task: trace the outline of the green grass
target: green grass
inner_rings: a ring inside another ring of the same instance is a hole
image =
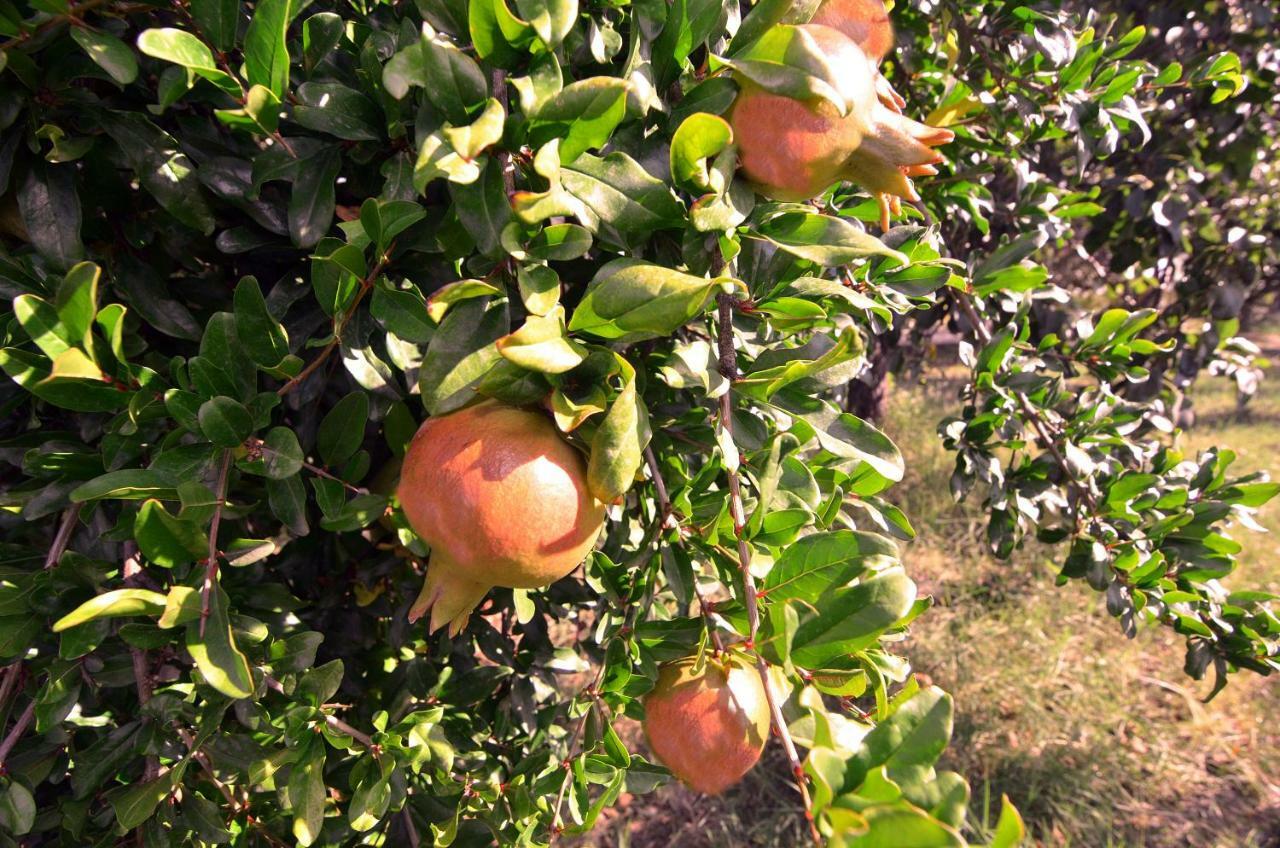
[[[907,455],[908,477],[893,493],[920,533],[903,557],[910,572],[937,605],[918,621],[903,648],[918,672],[954,694],[957,708],[955,736],[942,765],[967,775],[973,788],[974,839],[981,839],[984,820],[993,822],[1004,793],[1020,808],[1036,845],[1143,848],[1273,848],[1280,843],[1280,687],[1277,681],[1241,672],[1211,704],[1200,703],[1209,686],[1184,676],[1182,640],[1161,629],[1148,628],[1126,641],[1098,595],[1082,585],[1054,587],[1055,551],[1032,547],[1004,563],[989,558],[981,541],[984,522],[977,503],[954,505],[948,491],[952,460],[932,431],[941,411],[956,406],[956,385],[941,378],[897,391],[884,428]],[[596,848],[791,848],[806,844],[784,765],[775,755],[723,798],[703,798],[675,785],[650,796],[631,798],[579,844]],[[1189,454],[1214,445],[1236,449],[1240,473],[1280,465],[1280,375],[1272,375],[1243,418],[1236,414],[1232,386],[1207,377],[1195,388],[1196,427],[1180,439]],[[1234,529],[1247,550],[1229,584],[1280,590],[1280,535]],[[1270,504],[1260,520],[1280,531],[1280,506]]]

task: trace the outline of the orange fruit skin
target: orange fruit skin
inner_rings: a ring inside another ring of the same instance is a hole
[[[875,69],[863,52],[839,31],[826,26],[805,25],[799,28],[805,30],[825,53],[831,66],[840,72],[839,94],[853,105],[848,114],[842,117],[831,103],[824,100],[798,100],[771,93],[746,80],[740,80],[741,90],[729,115],[743,175],[755,185],[759,193],[774,200],[793,201],[812,199],[841,178],[842,166],[858,147],[870,126],[869,118],[877,99],[875,91]]]
[[[882,0],[824,0],[809,23],[831,27],[838,30],[851,39],[870,57],[878,63],[893,47],[894,35],[890,17]]]
[[[427,585],[410,615],[415,619],[432,606],[432,631],[448,623],[455,634],[463,626],[470,611],[490,587],[531,588],[548,585],[571,572],[592,550],[604,523],[605,507],[588,492],[585,458],[561,438],[545,415],[486,401],[446,415],[429,418],[416,433],[405,456],[397,493],[411,528],[431,546]]]
[[[770,712],[764,687],[756,669],[740,664],[736,660],[706,658],[702,668],[697,668],[697,658],[692,657],[662,665],[656,687],[644,700],[646,737],[653,753],[677,778],[698,792],[716,795],[737,783],[758,762],[770,730]]]

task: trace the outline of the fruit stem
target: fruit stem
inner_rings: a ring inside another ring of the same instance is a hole
[[[774,687],[768,664],[760,653],[756,652],[755,661],[770,708],[773,724],[789,760],[803,803],[805,815],[814,844],[821,848],[823,842],[814,820],[812,804],[801,760],[781,709],[781,702]],[[750,570],[751,550],[743,533],[746,525],[739,476],[735,468],[725,464],[730,497],[730,509],[737,539],[737,558],[744,586],[744,599],[748,621],[748,643],[754,645],[759,627],[759,610],[755,582]],[[719,406],[719,424],[733,442],[733,412],[732,384],[737,377],[737,366],[732,324],[734,301],[730,295],[718,294],[718,343],[721,373],[729,382],[730,388],[721,395]]]

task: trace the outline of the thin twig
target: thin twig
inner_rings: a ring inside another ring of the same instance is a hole
[[[211,598],[219,567],[218,558],[218,534],[226,499],[228,479],[232,456],[231,449],[224,449],[220,465],[216,491],[214,509],[209,534],[209,547],[204,580],[201,595],[201,615],[199,632],[202,639],[211,608]]]
[[[360,742],[363,746],[372,750],[377,748],[371,737],[342,720],[331,714],[325,714],[324,718],[327,725],[332,728]]]
[[[3,772],[8,756],[34,718],[34,713],[36,705],[33,699],[20,716],[15,724],[8,734],[0,744],[0,772]]]
[[[667,488],[651,444],[644,448],[644,458],[654,483],[661,516],[661,524],[664,529],[679,529],[679,522],[674,513]],[[711,617],[714,607],[713,602],[707,600],[695,578],[693,588],[699,604],[700,613],[704,621],[704,626],[712,640],[716,657],[724,653],[724,646],[717,627]]]
[[[1098,506],[1091,489],[1081,483],[1061,452],[1048,423],[1040,411],[1020,392],[1014,391],[1014,395],[1027,421],[1035,432],[1038,441],[1051,455],[1062,472],[1069,488],[1073,488],[1092,516],[1097,516]],[[978,313],[967,293],[951,289],[950,293],[965,314],[975,333],[984,346],[991,343],[992,334]],[[1078,509],[1072,509],[1078,526],[1082,518]]]
[[[591,709],[587,710],[568,738],[568,755],[563,763],[565,773],[557,797],[548,841],[552,844],[561,831],[562,807],[572,776],[571,765],[577,740],[583,733]],[[604,647],[606,656],[610,645],[617,638],[630,639],[633,635],[637,617],[641,611],[648,608],[652,596],[648,593],[637,603],[631,603],[630,595],[622,600],[628,605],[623,624],[610,638]],[[578,696],[584,693],[598,701],[598,689],[605,670],[603,661],[592,682],[575,696],[571,705],[577,703]],[[660,525],[655,523],[637,548],[646,551],[659,535]],[[638,573],[635,586],[646,575]],[[660,556],[653,556],[650,563],[660,561]],[[648,585],[651,593],[652,580]]]
[[[0,671],[3,676],[3,683],[0,683],[0,714],[6,713],[8,708],[9,700],[23,675],[23,670],[21,662],[15,662]]]
[[[497,160],[503,177],[504,187],[507,197],[510,198],[515,192],[515,177],[510,152],[500,148],[497,152]],[[496,68],[492,71],[491,80],[494,97],[500,102],[505,115],[510,113],[509,100],[506,85],[506,71],[500,68]]]
[[[337,482],[350,492],[360,495],[369,495],[369,489],[353,485],[323,469],[305,460],[301,462],[301,466],[317,476]],[[270,447],[263,440],[256,438],[251,438],[246,443],[246,447],[276,456],[282,455]]]
[[[744,599],[748,621],[748,645],[755,653],[755,661],[769,705],[775,730],[781,740],[803,803],[806,820],[814,843],[820,847],[822,840],[815,823],[812,804],[802,763],[781,709],[781,702],[774,687],[768,664],[755,646],[759,625],[759,612],[755,582],[750,570],[751,551],[744,533],[746,524],[739,476],[726,457],[726,470],[730,499],[730,510],[737,542],[737,557],[743,583]],[[730,294],[718,294],[720,373],[730,382],[730,389],[721,395],[719,403],[720,426],[733,442],[733,413],[732,384],[738,375],[736,352],[733,340],[732,322],[734,303]]]
[[[148,653],[143,649],[130,644],[129,648],[135,685],[140,705],[144,706],[151,700],[154,690]],[[138,549],[135,542],[129,540],[124,546],[125,557],[122,571],[124,586],[131,588],[142,586],[145,581],[145,574],[138,556]],[[160,763],[157,757],[153,755],[145,757],[143,782],[148,782],[159,776]]]
[[[388,247],[386,252],[360,282],[360,287],[354,299],[336,326],[333,339],[325,345],[318,356],[307,365],[299,374],[288,381],[277,390],[277,396],[283,396],[294,390],[323,364],[341,342],[342,332],[364,298],[372,287],[374,282],[389,263],[388,256],[394,246],[393,241]]]
[[[75,505],[64,510],[61,522],[46,557],[44,568],[49,569],[56,566],[68,545],[75,526],[78,509]]]
[[[78,19],[85,13],[110,2],[110,0],[86,0],[86,2],[71,7],[63,14],[50,18],[33,29],[18,35],[0,44],[0,52],[7,51],[22,44],[31,39],[61,24],[65,24]]]
[[[406,834],[410,848],[419,848],[421,843],[419,835],[414,824],[410,810],[406,800],[406,805],[401,811],[405,826]]]

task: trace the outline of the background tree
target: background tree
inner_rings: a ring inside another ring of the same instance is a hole
[[[1156,94],[1227,99],[1244,88],[1239,58],[1193,53],[1172,70],[1135,56],[1144,32],[1008,3],[894,9],[902,47],[884,66],[911,114],[954,127],[953,169],[920,183],[924,202],[878,238],[882,203],[847,185],[813,203],[767,202],[740,178],[726,115],[745,81],[789,98],[840,100],[839,73],[794,26],[814,14],[810,4],[578,4],[568,0],[422,0],[414,5],[207,1],[0,4],[0,203],[6,236],[0,280],[11,306],[0,326],[6,506],[0,628],[4,840],[53,845],[164,844],[544,844],[590,825],[623,792],[646,792],[667,774],[621,742],[615,723],[638,717],[665,661],[730,653],[761,675],[776,736],[793,766],[795,810],[828,845],[872,845],[909,830],[920,844],[962,845],[968,789],[960,776],[933,768],[950,735],[951,699],[917,680],[893,645],[927,607],[900,560],[912,526],[891,499],[903,462],[888,436],[838,405],[868,346],[906,316],[951,310],[973,340],[962,356],[974,374],[964,416],[942,426],[957,455],[956,491],[982,486],[994,548],[1007,552],[1029,531],[1067,544],[1063,578],[1085,577],[1129,628],[1149,619],[1187,635],[1189,672],[1275,669],[1279,623],[1262,594],[1221,588],[1239,547],[1224,531],[1277,492],[1274,484],[1229,476],[1229,451],[1184,458],[1169,447],[1165,400],[1128,396],[1172,348],[1154,309],[1111,309],[1085,319],[1030,257],[1103,205],[1079,170],[1138,134]],[[407,617],[431,555],[390,494],[419,419],[453,412],[480,396],[547,412],[586,457],[590,488],[610,505],[603,541],[579,574],[541,590],[495,589],[460,633],[431,636]],[[1075,143],[1075,170],[1039,181],[1026,166],[1066,139]],[[989,844],[1014,845],[1022,827],[1008,807]]]

